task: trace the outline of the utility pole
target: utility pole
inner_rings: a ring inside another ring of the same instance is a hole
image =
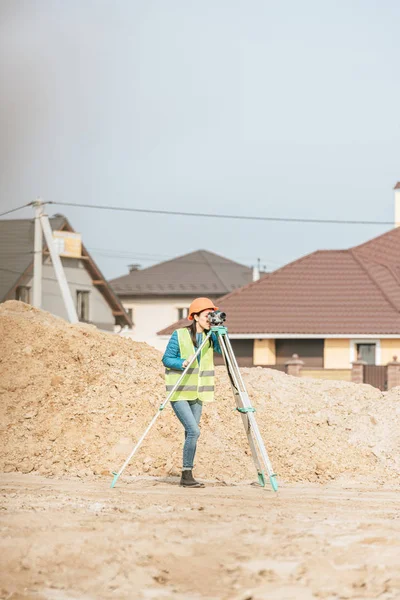
[[[60,257],[55,246],[51,226],[47,215],[42,212],[40,216],[40,222],[50,254],[53,266],[57,279],[68,316],[68,318],[71,323],[75,323],[79,322],[76,310],[68,284]]]
[[[35,209],[34,234],[34,266],[33,289],[33,306],[37,308],[41,308],[42,300],[42,262],[43,238],[40,218],[43,211],[43,204],[39,197],[33,205]]]

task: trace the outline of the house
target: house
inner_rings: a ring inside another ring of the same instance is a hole
[[[238,290],[234,291],[217,300],[218,306],[228,314],[227,327],[239,364],[243,366],[269,366],[283,370],[294,354],[298,355],[304,363],[302,375],[350,380],[352,364],[359,356],[367,365],[386,365],[396,356],[400,356],[400,226],[400,182],[395,187],[396,215],[395,228],[365,243],[346,250],[319,250],[299,259]],[[158,332],[161,338],[168,337],[176,327],[186,323],[182,321]]]
[[[116,323],[123,327],[131,327],[132,323],[120,301],[104,278],[101,272],[81,241],[80,234],[76,233],[65,217],[60,214],[49,219],[55,241],[58,248],[66,277],[77,308],[78,316],[81,321],[91,323],[103,330],[113,331]],[[20,219],[16,220],[0,220],[0,303],[14,298],[27,303],[32,303],[34,233],[34,219]],[[47,247],[44,244],[42,280],[42,309],[67,320],[67,314]]]
[[[132,319],[134,326],[130,336],[137,341],[144,341],[161,350],[165,350],[166,340],[158,337],[157,332],[171,323],[187,316],[189,306],[193,298],[200,296],[220,297],[252,281],[254,270],[210,251],[200,250],[155,265],[144,269],[138,269],[138,265],[133,265],[129,274],[113,279],[110,283]],[[256,270],[253,276],[258,276]]]

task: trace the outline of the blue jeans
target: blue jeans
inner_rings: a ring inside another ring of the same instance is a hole
[[[170,403],[176,415],[182,424],[185,430],[185,441],[183,449],[183,469],[193,469],[193,464],[197,445],[197,441],[200,435],[199,423],[200,421],[202,410],[202,403],[200,400],[190,401],[180,401],[174,401]]]

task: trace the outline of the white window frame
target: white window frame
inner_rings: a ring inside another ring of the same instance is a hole
[[[132,322],[134,322],[134,308],[132,307],[124,307],[126,311]]]
[[[131,319],[135,327],[135,305],[128,303],[123,303],[123,307],[129,315],[129,311],[131,311]]]
[[[183,318],[187,318],[188,316],[190,306],[184,306],[178,305],[176,306],[177,314],[177,320],[181,320]],[[187,315],[183,317],[179,317],[179,312],[180,310],[184,311],[185,310],[187,311]]]
[[[31,287],[26,285],[18,285],[16,289],[16,300],[24,302],[30,304],[31,302]],[[22,299],[21,296],[24,295],[19,293],[23,290],[26,292],[27,296],[27,301],[26,299]]]
[[[381,365],[381,343],[379,339],[365,339],[360,338],[358,339],[350,339],[350,364],[357,360],[357,356],[356,349],[357,344],[375,344],[376,348],[375,357],[375,361],[376,365]]]
[[[88,290],[76,290],[76,299],[77,315],[80,322],[90,322],[90,291]],[[83,298],[87,298],[87,319],[82,319],[80,313],[80,303],[79,298],[81,294],[82,299]]]

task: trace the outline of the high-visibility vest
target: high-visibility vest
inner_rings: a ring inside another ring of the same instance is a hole
[[[200,361],[195,360],[175,391],[170,400],[172,401],[187,400],[185,401],[199,400],[203,402],[212,402],[214,399],[214,371],[213,348],[209,342],[207,342],[200,353]],[[195,349],[188,328],[182,328],[177,330],[181,359],[187,359],[195,353]],[[183,371],[166,368],[165,373],[166,389],[168,395],[171,392],[181,376]],[[203,332],[203,342],[205,335]]]

